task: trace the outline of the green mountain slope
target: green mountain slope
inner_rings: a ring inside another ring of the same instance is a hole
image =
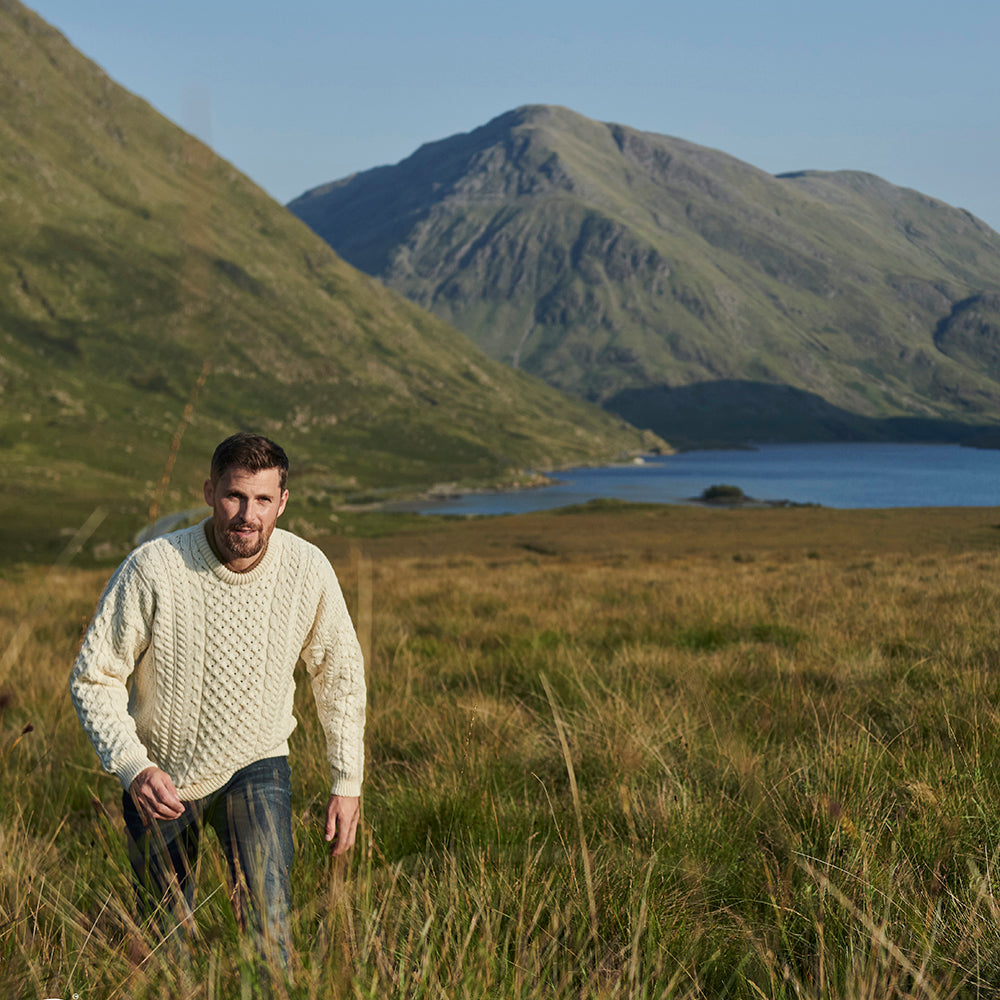
[[[237,427],[254,427],[273,434],[297,461],[299,480],[318,496],[447,480],[496,479],[524,467],[603,459],[640,447],[640,434],[596,407],[586,406],[489,359],[464,336],[345,263],[305,226],[228,164],[116,84],[38,17],[12,0],[0,0],[0,458],[7,471],[0,546],[23,542],[26,517],[40,534],[57,535],[99,504],[108,504],[131,524],[140,522],[148,506],[177,510],[195,502],[210,447]],[[183,485],[159,497],[177,432],[183,432],[172,481]]]
[[[494,357],[612,409],[677,441],[890,436],[969,437],[971,427],[995,425],[1000,409],[996,296],[1000,289],[1000,236],[968,213],[866,174],[810,172],[774,177],[731,157],[684,141],[590,120],[563,108],[531,105],[508,113],[472,132],[425,145],[397,166],[377,168],[307,192],[288,206],[350,261],[468,333]]]

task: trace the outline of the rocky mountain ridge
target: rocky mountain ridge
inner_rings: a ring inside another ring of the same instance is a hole
[[[677,440],[819,439],[928,433],[955,439],[992,432],[1000,413],[1000,374],[994,360],[1000,329],[994,304],[1000,289],[1000,236],[969,213],[863,172],[801,171],[776,177],[720,152],[677,139],[593,121],[564,108],[538,105],[515,109],[468,133],[426,144],[402,162],[316,187],[288,206],[349,261],[469,334],[492,356]],[[785,388],[787,400],[809,401],[775,421],[774,390]],[[731,409],[720,414],[718,384],[738,386]]]

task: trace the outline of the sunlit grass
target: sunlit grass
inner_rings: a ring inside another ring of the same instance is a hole
[[[525,546],[525,522],[510,518],[492,549],[387,542],[336,562],[370,656],[369,766],[361,839],[348,865],[331,865],[320,832],[326,785],[321,738],[304,684],[293,747],[296,905],[294,983],[274,982],[275,995],[297,997],[806,997],[978,997],[1000,991],[1000,925],[995,886],[1000,838],[997,640],[1000,554],[980,545],[880,546],[878,514],[855,514],[855,544],[834,551],[824,514],[795,515],[804,543],[790,550],[772,523],[746,513],[744,543],[725,558],[717,537],[697,541],[704,514],[669,514],[674,552],[637,549],[620,513],[592,518],[570,547],[574,519],[554,519],[549,556]],[[3,872],[0,878],[0,992],[13,996],[240,998],[257,990],[253,953],[236,932],[218,853],[206,851],[200,882],[199,936],[187,960],[134,924],[116,783],[101,775],[64,692],[68,666],[103,581],[103,572],[14,570],[0,581],[0,651],[20,633],[22,645],[0,685],[5,700],[0,731]],[[143,935],[152,954],[138,970],[128,963],[129,942]]]

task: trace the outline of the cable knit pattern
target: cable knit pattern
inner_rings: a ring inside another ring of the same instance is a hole
[[[276,528],[261,561],[246,573],[234,573],[221,564],[208,544],[204,523],[145,543],[130,554],[109,580],[73,668],[70,685],[76,711],[106,770],[116,775],[126,790],[139,772],[155,764],[170,775],[182,800],[198,799],[220,788],[239,769],[258,760],[288,753],[288,737],[296,725],[293,708],[295,666],[302,659],[309,675],[333,773],[332,794],[358,796],[363,776],[363,733],[365,717],[365,683],[361,651],[333,569],[321,550],[292,534]]]

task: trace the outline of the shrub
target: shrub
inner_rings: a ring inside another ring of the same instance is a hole
[[[708,487],[702,492],[700,500],[710,502],[737,502],[746,499],[742,489],[734,485],[717,484]]]

